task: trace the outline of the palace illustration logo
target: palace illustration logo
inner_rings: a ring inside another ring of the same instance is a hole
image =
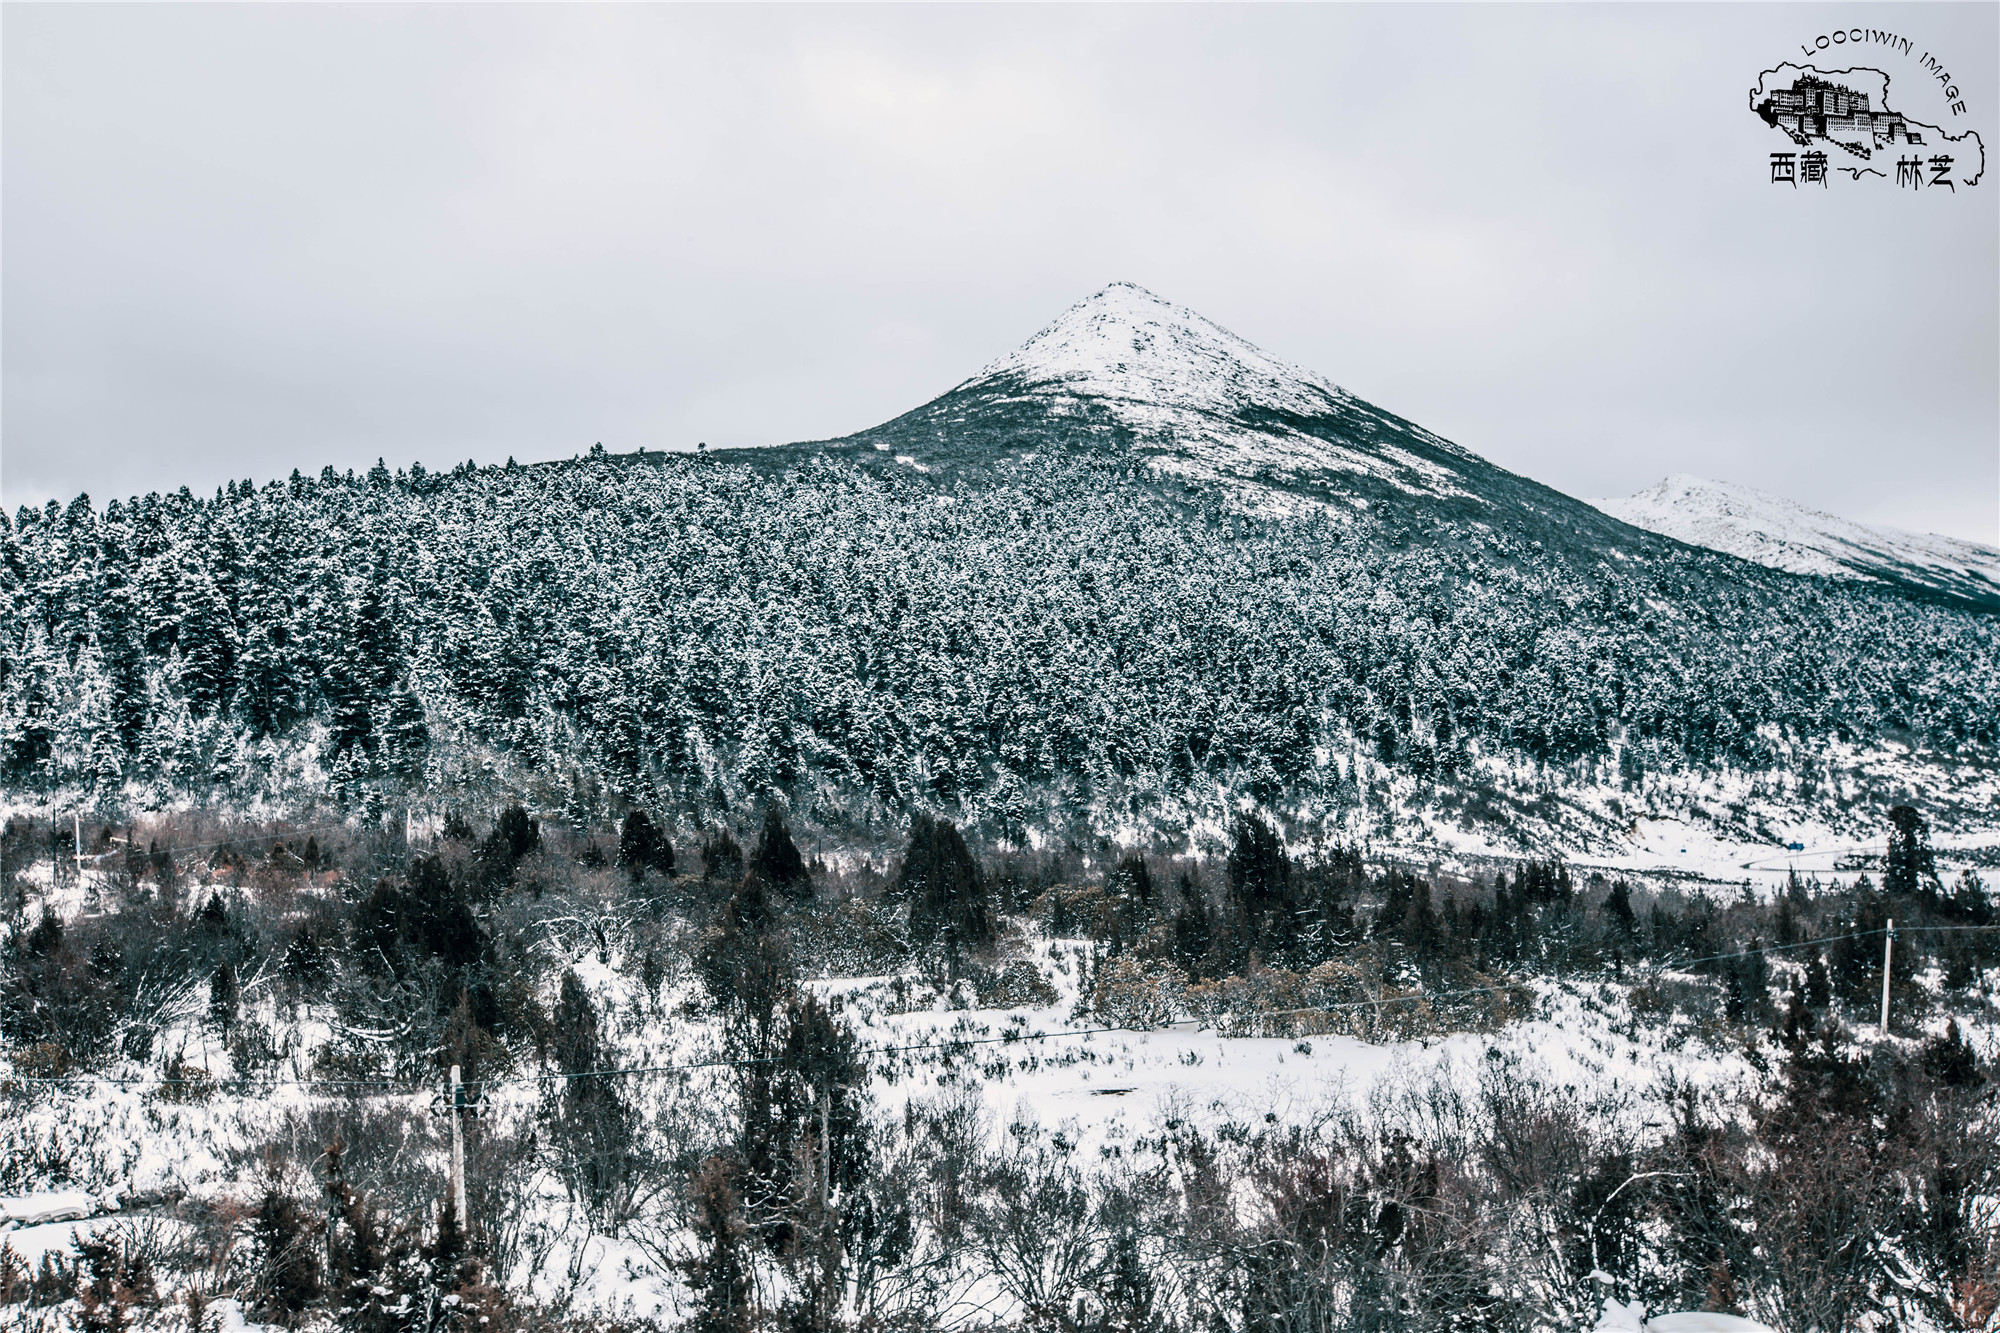
[[[1763,72],[1749,96],[1749,107],[1767,126],[1786,137],[1786,147],[1769,152],[1770,182],[1781,185],[1825,185],[1837,177],[1907,190],[1956,193],[1962,188],[1977,186],[1985,173],[1984,148],[1980,135],[1968,129],[1954,135],[1944,126],[1916,119],[1890,102],[1891,74],[1885,69],[1856,65],[1835,69],[1819,65],[1786,63]],[[1876,45],[1886,57],[1882,64],[1899,66],[1913,59],[1913,42],[1881,30],[1857,28],[1819,37],[1801,47],[1811,56],[1838,47]],[[1916,65],[1918,76],[1939,82],[1946,118],[1965,115],[1965,104],[1950,73],[1927,51]]]

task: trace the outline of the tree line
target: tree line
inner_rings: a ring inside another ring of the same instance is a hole
[[[498,784],[587,822],[630,804],[713,813],[776,793],[814,810],[930,811],[1005,832],[1088,807],[1184,816],[1222,793],[1338,811],[1361,805],[1378,770],[1449,784],[1484,754],[1636,780],[1649,770],[1732,765],[1813,771],[1827,742],[1898,736],[1947,752],[1995,744],[2000,671],[1992,618],[1854,585],[1792,579],[1694,551],[1628,568],[1482,556],[1449,531],[1420,544],[1358,519],[1258,520],[1164,497],[1087,458],[996,462],[989,486],[952,489],[824,459],[777,477],[707,461],[591,458],[563,465],[334,475],[94,503],[87,498],[0,517],[0,774],[15,796],[126,805],[277,797],[385,809],[412,793],[467,793]]]

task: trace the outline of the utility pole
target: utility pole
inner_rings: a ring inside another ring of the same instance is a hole
[[[827,1080],[823,1071],[820,1078],[820,1201],[818,1223],[820,1229],[822,1306],[819,1323],[822,1329],[830,1329],[836,1301],[832,1283],[837,1270],[833,1248],[835,1241],[834,1228],[829,1213],[830,1191],[829,1119],[830,1099]]]
[[[327,1272],[330,1278],[336,1269],[336,1230],[341,1214],[343,1178],[341,1164],[341,1144],[337,1136],[320,1159],[326,1163],[322,1184],[326,1200],[327,1214],[325,1241]]]
[[[1889,1015],[1891,968],[1895,922],[1891,917],[1887,922],[1885,937],[1884,970],[1881,1009],[1880,1034],[1884,1040],[1889,1036]]]
[[[452,1065],[449,1073],[450,1095],[449,1109],[452,1141],[451,1184],[454,1205],[461,1237],[470,1235],[466,1207],[462,1113],[464,1106],[464,1094],[460,1066]]]

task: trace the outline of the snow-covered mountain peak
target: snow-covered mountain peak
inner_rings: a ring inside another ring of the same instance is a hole
[[[1274,356],[1187,307],[1176,305],[1135,284],[1118,281],[1081,300],[1035,336],[944,396],[895,424],[911,455],[983,421],[1007,420],[1006,433],[991,438],[1015,441],[1023,414],[1054,425],[1063,440],[1115,440],[1142,453],[1152,471],[1187,482],[1219,485],[1248,509],[1282,511],[1329,502],[1359,509],[1412,496],[1455,497],[1480,503],[1462,475],[1467,466],[1485,466],[1457,446],[1350,395],[1328,379]]]
[[[1676,473],[1632,497],[1589,501],[1604,512],[1632,525],[1792,573],[1915,585],[2000,605],[2000,550],[1959,539],[1860,524],[1751,488]]]
[[[1247,407],[1318,415],[1347,397],[1332,381],[1277,358],[1187,307],[1178,306],[1133,283],[1116,282],[1079,302],[1022,346],[988,365],[968,385],[1005,377],[1037,389],[1164,408],[1233,414]]]

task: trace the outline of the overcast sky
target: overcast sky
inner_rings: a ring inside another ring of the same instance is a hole
[[[2000,176],[1954,193],[1849,182],[1795,189],[1769,183],[1768,153],[1786,145],[1747,110],[1757,76],[1821,34],[1865,24],[1908,35],[1914,54],[1862,48],[1889,76],[1896,109],[1998,146],[2000,6],[792,7],[8,6],[4,10],[4,144],[0,146],[0,492],[6,506],[351,467],[566,457],[601,439],[610,450],[773,443],[860,430],[936,396],[1109,280],[1133,280],[1508,467],[1580,496],[1626,494],[1676,471],[1752,485],[1854,518],[2000,543]],[[1946,62],[1967,109],[1955,118],[1917,64],[1927,49]]]

